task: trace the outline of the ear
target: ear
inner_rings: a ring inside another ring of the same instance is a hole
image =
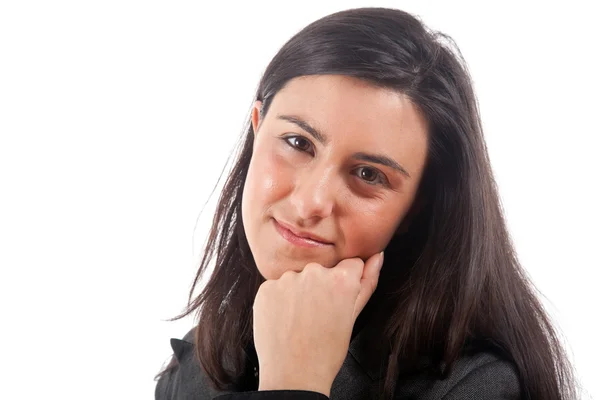
[[[261,123],[262,122],[261,117],[261,113],[262,101],[258,100],[257,99],[254,103],[252,111],[252,116],[251,120],[253,130],[255,137],[257,133]]]

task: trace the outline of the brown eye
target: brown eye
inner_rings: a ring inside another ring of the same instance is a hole
[[[361,168],[359,174],[359,175],[362,179],[370,182],[375,180],[377,178],[377,174],[373,170],[365,168]]]
[[[290,146],[298,150],[306,152],[310,152],[312,145],[310,141],[301,136],[290,136],[283,139],[290,145]]]
[[[361,167],[356,169],[356,175],[361,179],[367,183],[372,185],[381,184],[386,184],[386,179],[382,176],[380,172],[372,168],[366,167]]]

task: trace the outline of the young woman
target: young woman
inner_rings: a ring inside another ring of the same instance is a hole
[[[314,22],[290,39],[273,58],[262,77],[240,152],[221,195],[207,245],[184,313],[174,319],[197,312],[198,325],[181,340],[172,339],[173,359],[158,376],[156,399],[381,399],[564,399],[574,395],[571,370],[552,326],[520,266],[506,227],[486,148],[471,80],[459,52],[453,51],[446,36],[428,30],[412,15],[393,9],[367,8],[338,12]],[[216,268],[202,292],[193,299],[194,287],[212,259]]]

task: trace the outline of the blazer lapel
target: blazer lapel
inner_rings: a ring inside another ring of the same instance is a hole
[[[381,337],[369,326],[365,326],[351,341],[348,353],[343,365],[333,383],[330,398],[332,400],[364,400],[376,398],[383,386],[389,352],[386,347],[382,344]]]

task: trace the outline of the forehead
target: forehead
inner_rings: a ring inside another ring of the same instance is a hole
[[[290,80],[275,97],[273,105],[276,101],[284,106],[295,106],[310,109],[314,112],[325,107],[329,115],[335,112],[346,113],[350,111],[361,111],[362,115],[375,116],[384,116],[387,111],[397,112],[396,106],[403,102],[405,96],[389,89],[380,88],[360,79],[341,75],[313,75],[298,77]]]
[[[416,158],[413,168],[419,168],[419,160],[424,158],[427,145],[427,124],[419,110],[406,95],[389,89],[377,87],[360,79],[341,75],[316,75],[293,78],[275,96],[265,119],[275,123],[287,124],[277,120],[277,115],[290,115],[301,118],[330,138],[332,143],[339,145],[349,144],[353,147],[366,147],[386,150],[399,159]]]

